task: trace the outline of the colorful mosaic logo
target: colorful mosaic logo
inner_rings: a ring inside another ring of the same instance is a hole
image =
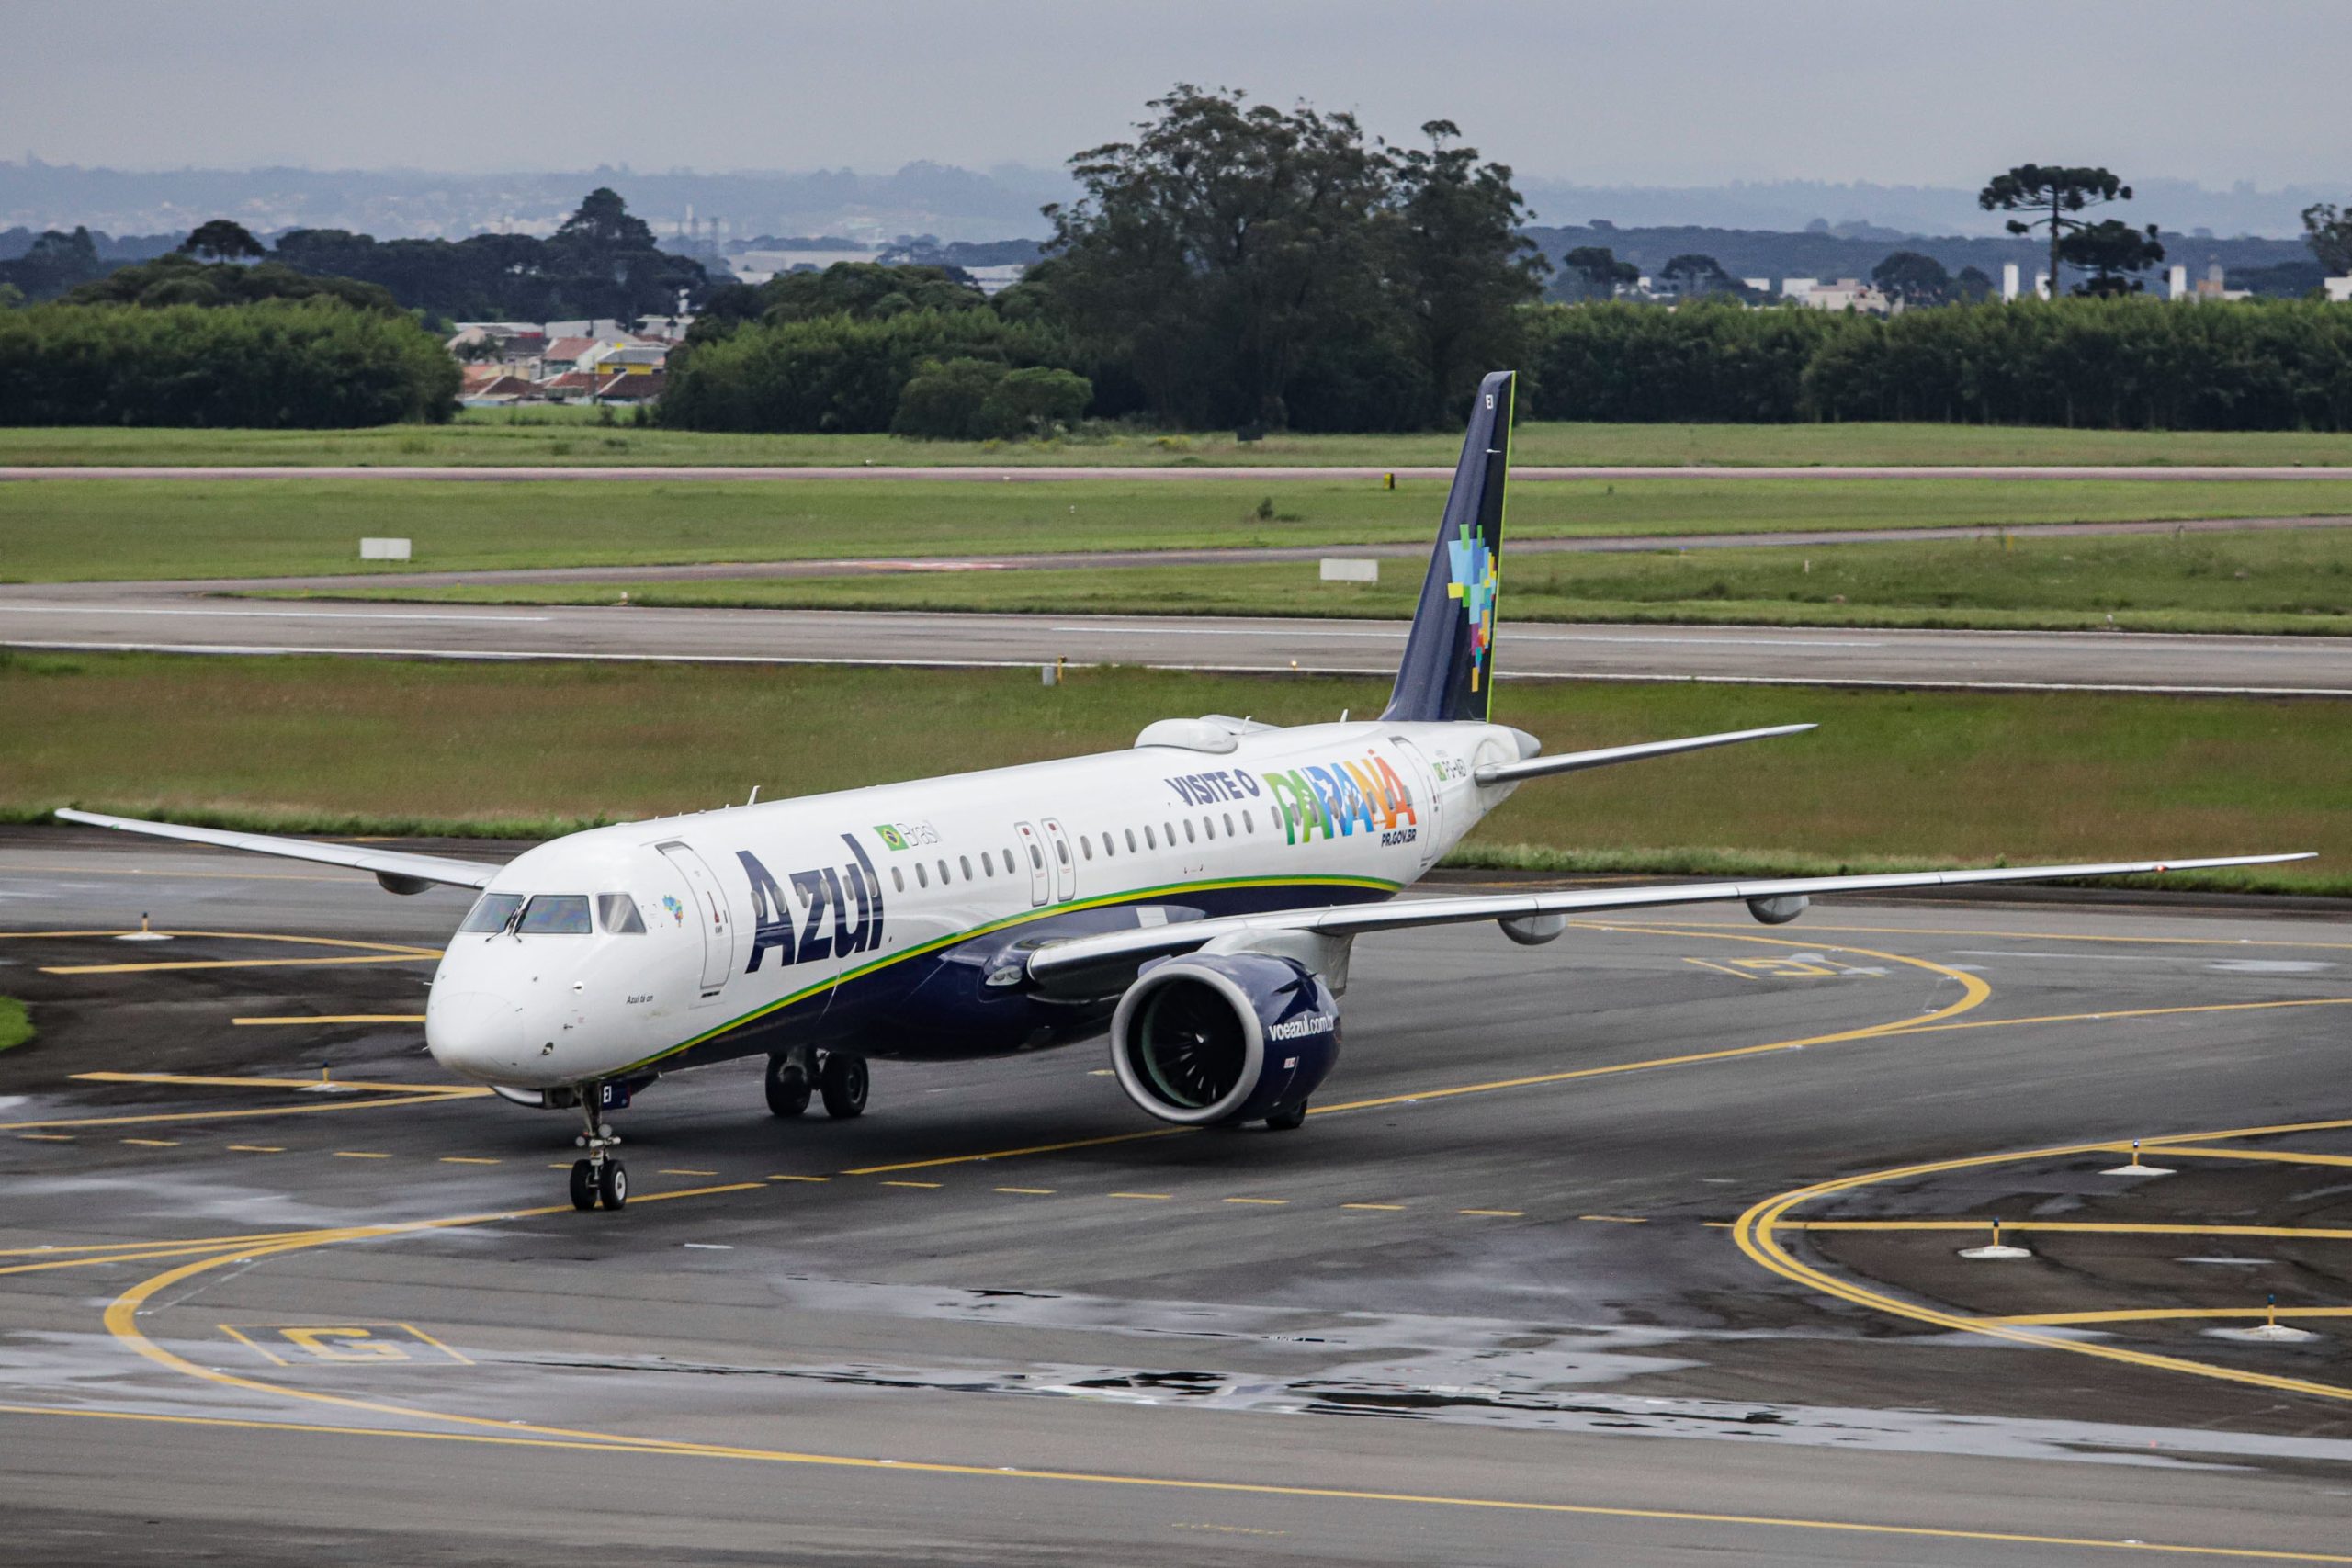
[[[663,908],[672,914],[674,924],[683,925],[684,916],[684,906],[673,896],[664,895],[662,901]]]
[[[1447,593],[1463,604],[1472,639],[1470,660],[1472,692],[1479,692],[1493,640],[1498,582],[1498,561],[1472,523],[1459,525],[1459,538],[1447,542],[1450,581]]]
[[[1383,843],[1411,841],[1418,831],[1418,812],[1409,788],[1387,761],[1374,752],[1359,759],[1264,773],[1264,784],[1282,820],[1288,843],[1351,836],[1359,830],[1381,835]]]

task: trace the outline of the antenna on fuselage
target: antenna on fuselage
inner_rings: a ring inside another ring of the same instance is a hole
[[[758,799],[761,786],[756,785],[752,788],[750,796],[746,803],[747,806],[756,804]]]

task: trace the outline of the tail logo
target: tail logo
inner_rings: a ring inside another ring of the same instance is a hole
[[[1495,556],[1472,523],[1462,523],[1457,539],[1447,542],[1449,570],[1448,596],[1462,602],[1472,640],[1470,658],[1472,693],[1480,692],[1493,638],[1499,576]]]

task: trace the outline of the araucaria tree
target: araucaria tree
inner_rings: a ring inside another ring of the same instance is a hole
[[[2052,295],[2056,296],[2066,236],[2092,227],[2093,220],[2071,216],[2108,203],[2132,199],[2132,190],[2106,168],[2048,166],[2030,164],[2015,167],[1991,180],[1979,195],[1979,206],[1985,211],[2033,212],[2040,215],[2029,220],[2010,219],[2006,226],[2010,233],[2022,236],[2039,228],[2047,230],[2050,247],[2049,276]]]
[[[1539,293],[1541,264],[1513,230],[1524,215],[1505,167],[1481,164],[1448,121],[1430,122],[1430,149],[1399,154],[1363,134],[1352,115],[1252,104],[1239,92],[1180,85],[1150,107],[1133,141],[1093,148],[1070,161],[1084,195],[1045,210],[1056,228],[1047,260],[1033,276],[1055,313],[1096,355],[1125,365],[1151,412],[1193,424],[1410,424],[1433,419],[1510,342],[1516,307]]]
[[[2341,209],[2330,203],[2317,203],[2304,209],[2301,214],[2307,245],[2329,276],[2352,275],[2352,208]]]

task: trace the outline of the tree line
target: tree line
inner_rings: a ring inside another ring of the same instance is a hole
[[[2352,309],[2314,301],[2242,301],[2224,308],[2187,307],[2130,296],[1965,304],[1883,317],[1800,310],[1747,310],[1727,301],[1696,301],[1673,310],[1621,303],[1543,307],[1531,313],[1522,404],[1535,418],[1600,422],[1762,423],[1894,420],[2125,429],[2352,431]]]

